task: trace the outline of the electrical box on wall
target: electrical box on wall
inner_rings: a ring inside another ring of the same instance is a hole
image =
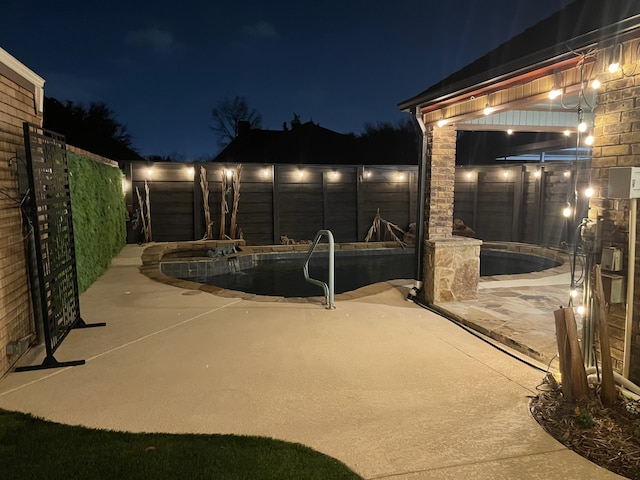
[[[619,248],[613,247],[603,247],[601,257],[601,266],[603,270],[611,271],[613,272],[622,270],[622,252]]]
[[[608,273],[602,272],[601,276],[602,280],[605,299],[605,302],[609,304],[619,304],[625,302],[625,278],[621,275],[613,273]]]
[[[640,167],[611,167],[609,171],[608,198],[628,199],[633,198],[640,198]]]

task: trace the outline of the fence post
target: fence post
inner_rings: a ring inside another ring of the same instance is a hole
[[[197,240],[203,238],[206,227],[204,224],[204,208],[202,191],[200,185],[200,168],[204,165],[201,163],[193,163],[194,173],[192,181],[193,195],[193,216],[194,214],[193,223],[194,227],[193,236],[193,240]]]
[[[278,165],[274,164],[273,166],[272,183],[272,201],[273,229],[273,244],[280,244],[280,225],[279,218],[280,220],[279,201],[279,184],[278,179],[280,168]]]

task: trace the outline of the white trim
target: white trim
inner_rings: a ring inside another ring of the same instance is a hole
[[[0,47],[0,66],[4,65],[9,69],[9,73],[13,72],[14,75],[7,75],[9,78],[30,91],[34,94],[35,105],[34,106],[36,114],[39,115],[43,113],[44,95],[44,88],[45,80],[27,67],[10,54]],[[6,73],[3,68],[0,73]]]

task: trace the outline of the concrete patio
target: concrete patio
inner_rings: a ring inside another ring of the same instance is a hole
[[[136,431],[224,433],[267,436],[302,443],[342,461],[366,479],[457,479],[461,478],[594,479],[621,478],[578,456],[547,435],[529,414],[528,403],[544,373],[508,355],[442,317],[405,300],[408,288],[401,281],[377,286],[375,294],[340,302],[332,312],[312,303],[267,302],[225,297],[155,282],[138,272],[142,247],[128,245],[114,261],[111,268],[81,298],[82,317],[88,322],[107,321],[107,327],[72,331],[55,354],[58,361],[86,359],[85,366],[7,374],[0,382],[0,408],[29,412],[53,421],[99,428]],[[21,366],[41,363],[43,349],[34,349],[20,360]]]

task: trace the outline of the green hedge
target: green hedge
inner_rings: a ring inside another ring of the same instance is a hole
[[[93,161],[67,150],[70,179],[70,185],[79,291],[83,292],[101,275],[109,268],[112,259],[121,251],[126,241],[126,210],[122,186],[123,176],[120,169]]]

